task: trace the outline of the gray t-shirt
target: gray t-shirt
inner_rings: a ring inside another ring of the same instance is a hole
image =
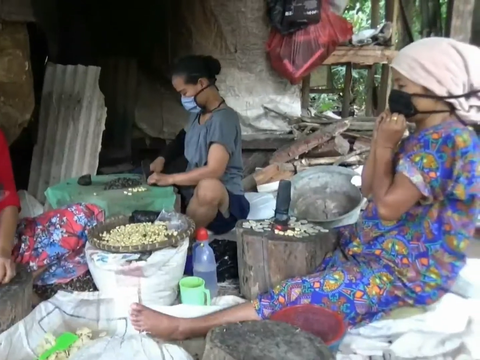
[[[214,111],[211,116],[203,125],[199,124],[200,114],[192,114],[185,129],[186,133],[185,142],[185,156],[188,162],[187,171],[207,165],[209,147],[215,143],[223,145],[230,156],[224,175],[220,180],[231,193],[240,195],[244,193],[242,184],[243,172],[242,149],[241,128],[238,114],[231,107],[223,107]]]

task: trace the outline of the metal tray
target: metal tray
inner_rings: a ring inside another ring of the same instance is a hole
[[[352,178],[359,175],[354,171],[350,169],[337,166],[317,166],[301,172],[293,177],[291,181],[292,185],[292,199],[290,207],[290,214],[300,219],[304,219],[317,224],[328,229],[355,223],[358,219],[363,202],[363,197],[359,189],[351,183]],[[324,208],[320,205],[329,205],[337,208],[337,212],[333,213],[329,216],[324,216]]]

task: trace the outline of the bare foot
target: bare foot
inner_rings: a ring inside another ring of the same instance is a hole
[[[156,311],[135,302],[131,307],[130,319],[133,326],[137,331],[143,332],[143,331],[163,340],[184,340],[180,332],[180,325],[181,319],[164,314]]]

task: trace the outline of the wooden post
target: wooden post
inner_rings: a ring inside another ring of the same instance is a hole
[[[310,79],[311,79],[310,75],[308,75],[302,79],[301,92],[301,112],[302,116],[309,116],[310,96]]]
[[[346,118],[349,117],[350,110],[351,96],[351,88],[353,76],[352,71],[352,64],[350,63],[346,65],[345,70],[345,76],[343,94],[342,110],[341,115],[342,118]]]
[[[474,13],[474,17],[472,23],[472,34],[471,43],[475,45],[480,47],[480,0],[476,0],[475,3]]]
[[[472,32],[472,22],[474,14],[475,0],[457,0],[453,2],[453,7],[452,18],[450,28],[450,37],[457,40],[464,42],[469,43],[471,38]]]
[[[384,111],[387,107],[388,101],[388,97],[390,92],[391,86],[391,73],[389,64],[383,64],[381,77],[378,110],[380,112]],[[392,46],[396,47],[397,31],[398,20],[399,10],[399,0],[385,0],[385,20],[392,23]]]
[[[375,65],[373,65],[369,68],[367,77],[366,88],[367,92],[365,108],[365,116],[373,116],[373,95],[375,84]],[[370,26],[373,30],[378,27],[380,23],[380,0],[371,0],[371,22]]]

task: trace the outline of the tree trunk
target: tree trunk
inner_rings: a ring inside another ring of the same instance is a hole
[[[337,235],[336,231],[320,232],[301,238],[276,234],[271,230],[254,231],[256,229],[243,228],[243,224],[249,221],[242,221],[237,224],[237,238],[238,264],[240,287],[242,295],[249,300],[255,299],[258,295],[271,289],[286,279],[311,274],[324,258],[326,254],[334,249]]]
[[[453,5],[452,20],[450,30],[450,37],[457,40],[464,42],[469,43],[471,38],[472,32],[472,22],[474,14],[475,0],[462,0],[460,1],[456,0]]]
[[[480,47],[480,0],[476,0],[473,15],[472,28],[472,32],[471,43],[475,45]]]

